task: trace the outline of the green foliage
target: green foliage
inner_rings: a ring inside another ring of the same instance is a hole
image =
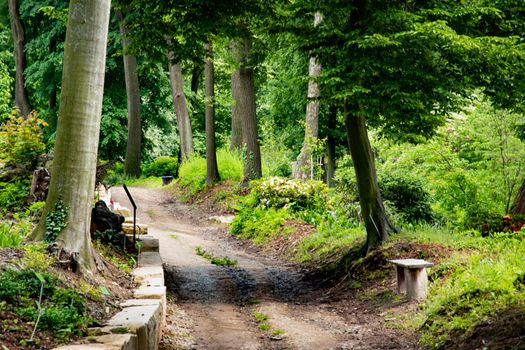
[[[265,208],[286,208],[295,211],[324,207],[327,202],[328,196],[328,188],[322,182],[314,181],[306,181],[292,180],[276,177],[270,177],[270,178],[258,180],[251,183],[251,194],[256,200],[255,204]]]
[[[0,222],[0,248],[11,247],[16,247],[20,245],[23,240],[23,237],[19,235],[16,231],[12,229],[12,225],[10,225],[6,222],[2,222],[1,224]]]
[[[36,272],[28,267],[19,271],[10,269],[0,274],[0,298],[9,302],[11,308],[24,319],[30,321],[36,321],[39,313],[35,307],[34,302],[39,300],[41,290],[42,290],[43,310],[38,326],[42,329],[51,330],[57,337],[61,338],[68,339],[71,334],[79,334],[87,326],[89,319],[86,314],[85,300],[74,289],[66,289],[58,287],[59,282],[58,278],[44,271]]]
[[[20,271],[9,269],[0,274],[0,299],[8,301],[11,304],[15,304],[22,305],[30,302],[28,299],[37,299],[40,293],[41,283],[40,279],[32,269],[26,268]],[[47,298],[52,296],[55,290],[58,280],[57,278],[46,272],[39,272],[45,283],[44,282],[43,296]]]
[[[5,219],[0,222],[0,248],[5,247],[16,247],[20,245],[23,241],[25,237],[29,234],[32,228],[32,223],[31,218],[24,214],[14,213],[12,219]]]
[[[427,222],[431,222],[433,218],[430,202],[429,194],[425,190],[420,182],[414,178],[394,176],[385,176],[384,174],[380,183],[381,194],[383,198],[393,205],[404,221],[412,223]]]
[[[55,262],[54,259],[47,254],[47,244],[43,243],[35,243],[33,244],[27,244],[23,246],[24,254],[22,261],[22,265],[27,269],[31,269],[35,271],[45,271]]]
[[[144,167],[143,174],[146,176],[158,176],[156,177],[165,176],[175,176],[177,173],[178,161],[176,157],[162,156],[164,157],[159,157]]]
[[[191,194],[195,194],[201,191],[205,188],[206,172],[206,161],[202,156],[194,155],[191,158],[183,162],[179,170],[179,177],[178,181],[179,185],[187,189]],[[217,152],[217,160],[219,173],[222,180],[240,181],[242,178],[243,160],[239,154],[230,152],[226,149],[222,149]]]
[[[438,280],[432,285],[429,297],[423,308],[420,321],[422,325],[423,334],[421,339],[424,344],[437,348],[442,347],[450,338],[459,336],[468,337],[474,330],[475,326],[505,310],[510,305],[516,305],[525,302],[525,290],[523,282],[525,271],[523,264],[523,256],[525,256],[525,246],[522,238],[514,235],[503,234],[487,238],[477,238],[478,247],[476,251],[472,253],[465,264],[458,266],[448,279]]]
[[[281,230],[286,220],[292,217],[286,209],[277,209],[271,208],[265,209],[260,207],[250,208],[248,207],[241,210],[230,225],[230,232],[242,239],[251,239],[256,244],[263,244],[278,234]]]
[[[60,232],[67,226],[67,222],[68,208],[66,207],[61,199],[58,199],[55,204],[54,209],[48,213],[45,220],[46,224],[46,230],[44,236],[44,241],[48,243],[55,242]]]
[[[43,141],[42,128],[47,125],[43,120],[39,119],[36,112],[32,112],[26,119],[20,116],[14,111],[8,121],[1,126],[0,131],[0,160],[9,165],[20,167],[31,168],[35,166],[37,161],[38,156],[45,152],[45,145]]]
[[[233,259],[230,258],[226,256],[222,257],[217,257],[203,249],[203,248],[198,246],[195,250],[197,255],[202,257],[210,261],[213,265],[224,266],[235,266],[238,264],[237,260]]]
[[[30,189],[30,185],[29,181],[25,180],[17,180],[5,183],[0,181],[0,208],[9,209],[21,208],[26,202],[29,195]]]

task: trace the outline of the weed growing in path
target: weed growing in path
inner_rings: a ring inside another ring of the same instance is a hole
[[[220,266],[235,266],[238,264],[237,260],[233,259],[230,258],[226,256],[222,257],[217,257],[208,252],[201,247],[197,246],[195,250],[197,255],[198,255],[206,259],[212,263],[212,264]]]

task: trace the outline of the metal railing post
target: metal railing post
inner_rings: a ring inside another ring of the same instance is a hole
[[[126,185],[124,184],[123,183],[123,187],[133,207],[133,243],[136,244],[136,213],[137,207]]]

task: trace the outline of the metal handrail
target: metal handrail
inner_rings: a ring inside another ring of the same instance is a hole
[[[130,192],[125,184],[123,184],[123,187],[133,207],[133,243],[136,244],[136,213],[137,207]]]

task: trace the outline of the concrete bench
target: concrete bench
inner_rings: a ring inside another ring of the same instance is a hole
[[[397,273],[397,286],[398,292],[403,294],[406,293],[409,300],[422,300],[426,299],[428,279],[426,268],[434,266],[432,265],[434,264],[421,259],[396,259],[388,261],[396,265]]]

